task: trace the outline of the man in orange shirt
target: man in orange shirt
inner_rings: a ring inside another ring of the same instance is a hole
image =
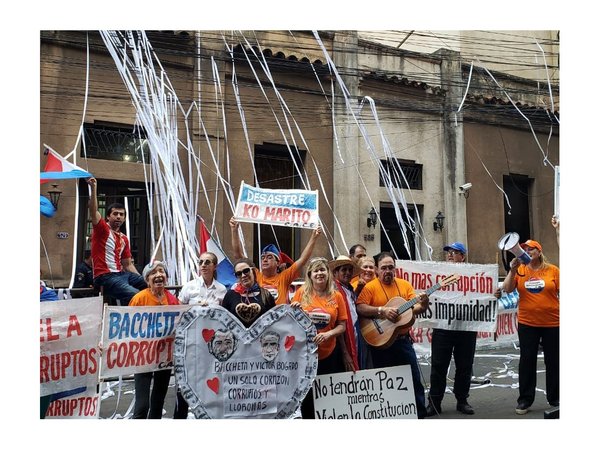
[[[275,245],[271,244],[264,247],[261,253],[260,262],[260,270],[257,274],[257,283],[271,293],[275,300],[277,305],[289,303],[288,292],[293,281],[301,276],[302,269],[311,256],[313,250],[317,240],[321,233],[321,228],[317,227],[313,232],[309,241],[298,259],[288,268],[278,273],[278,269],[281,259],[281,252]],[[232,217],[229,222],[230,224],[234,260],[245,257],[243,253],[239,237],[239,223]]]
[[[377,270],[377,277],[365,285],[357,300],[356,305],[359,317],[377,318],[386,319],[394,323],[399,317],[395,307],[387,307],[386,304],[394,297],[400,297],[407,301],[417,296],[411,284],[403,279],[395,277],[396,270],[394,256],[387,252],[381,252],[376,259]],[[393,343],[385,348],[368,345],[374,368],[382,368],[403,365],[411,365],[414,392],[418,418],[426,417],[425,395],[424,388],[421,382],[421,375],[410,334],[399,335]],[[419,302],[413,306],[413,314],[418,314],[427,310],[429,299],[425,293],[421,293]]]

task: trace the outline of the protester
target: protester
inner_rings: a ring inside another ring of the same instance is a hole
[[[361,271],[359,275],[353,278],[352,283],[351,283],[354,289],[357,296],[359,295],[365,285],[376,277],[375,268],[375,259],[368,256],[364,256],[358,260],[358,266],[360,267]]]
[[[477,335],[477,331],[455,330],[449,330],[433,327],[431,345],[431,364],[429,402],[427,408],[427,417],[442,413],[442,402],[446,388],[446,381],[451,359],[454,355],[455,371],[453,392],[457,401],[456,410],[464,414],[471,415],[475,413],[474,409],[468,402],[469,393],[472,375]],[[467,250],[464,244],[460,242],[454,242],[442,248],[446,253],[446,261],[454,263],[465,263]],[[495,293],[496,298],[499,298],[501,293],[499,289]]]
[[[366,248],[360,244],[356,244],[349,248],[349,256],[352,260],[354,263],[358,264],[359,260],[367,255],[366,252]]]
[[[353,277],[358,275],[361,271],[359,267],[347,256],[340,256],[327,264],[332,272],[336,288],[342,295],[347,311],[348,321],[344,337],[347,350],[351,359],[344,361],[346,369],[355,371],[366,368],[366,345],[360,331],[356,309],[356,294],[353,287],[350,282]]]
[[[403,279],[395,277],[395,261],[393,255],[387,252],[381,252],[376,260],[377,272],[377,278],[366,284],[357,300],[357,310],[359,317],[384,319],[394,322],[399,318],[396,308],[385,306],[393,297],[400,297],[408,301],[417,296],[412,285]],[[417,359],[410,334],[406,333],[397,337],[395,341],[385,348],[368,345],[374,368],[382,368],[403,365],[410,365],[412,374],[414,391],[418,418],[426,417],[425,395]],[[412,307],[413,314],[418,314],[427,311],[429,299],[425,293],[421,293],[419,302]]]
[[[180,292],[179,299],[182,304],[186,304],[202,306],[220,305],[227,291],[226,287],[216,280],[216,270],[218,262],[217,256],[211,252],[205,252],[200,255],[199,261],[200,271],[200,277],[191,280],[184,284]],[[179,388],[177,388],[176,401],[173,419],[187,419],[188,415],[189,407],[182,395]]]
[[[133,419],[161,419],[164,402],[168,389],[171,372],[170,368],[151,372],[139,373],[134,374],[135,390],[135,401]],[[178,305],[179,301],[175,296],[166,290],[168,274],[164,262],[160,261],[153,261],[144,267],[143,276],[149,287],[137,293],[130,301],[129,306],[157,306]],[[150,387],[153,380],[152,392],[150,395]]]
[[[132,257],[128,237],[119,231],[125,220],[126,214],[124,204],[114,203],[108,206],[106,212],[106,220],[103,220],[98,210],[97,189],[97,180],[90,177],[87,181],[91,189],[89,204],[89,212],[93,227],[91,238],[91,252],[93,264],[94,285],[103,289],[103,294],[117,300],[119,306],[123,306],[128,304],[132,297],[147,286],[144,278],[140,276],[132,261]]]
[[[239,281],[227,291],[222,302],[222,306],[239,319],[245,327],[249,327],[262,315],[267,311],[275,306],[275,300],[269,291],[261,287],[257,280],[257,275],[258,271],[252,261],[247,258],[240,258],[234,262],[234,271],[235,275]]]
[[[555,229],[556,233],[557,242],[560,246],[560,221],[558,217],[559,216],[553,215],[551,219],[551,223],[552,225]]]
[[[526,414],[533,403],[535,396],[537,375],[536,371],[538,350],[541,344],[543,349],[546,372],[546,399],[551,406],[559,406],[559,268],[547,262],[543,254],[541,243],[534,240],[528,240],[521,246],[531,259],[528,264],[524,265],[518,257],[510,261],[510,269],[503,283],[503,290],[507,292],[518,291],[519,301],[517,314],[518,320],[518,332],[520,347],[519,374],[519,395],[515,412],[520,415]]]
[[[281,264],[281,252],[275,245],[271,244],[264,247],[261,253],[261,270],[256,272],[256,277],[258,284],[269,291],[274,298],[277,304],[283,304],[290,303],[288,295],[292,282],[299,277],[304,266],[310,257],[318,238],[321,234],[321,228],[317,227],[312,233],[310,238],[306,246],[298,259],[288,268],[280,272],[278,270]],[[232,217],[229,222],[230,222],[233,253],[235,259],[239,259],[245,257],[243,253],[239,236],[239,223]]]
[[[91,250],[84,250],[84,257],[83,261],[76,266],[75,280],[73,286],[75,288],[93,288],[93,274],[92,263]]]
[[[216,271],[218,263],[218,258],[213,252],[206,252],[201,254],[199,260],[200,276],[191,280],[184,284],[180,292],[179,299],[182,304],[186,304],[203,306],[214,305],[220,305],[228,289],[216,279]]]
[[[59,300],[57,293],[53,289],[48,289],[44,281],[40,280],[40,302],[49,301],[55,301]],[[40,419],[44,419],[46,415],[49,406],[53,398],[53,394],[49,394],[44,396],[40,396]],[[40,273],[41,276],[41,270]]]
[[[317,329],[317,333],[314,340],[318,347],[318,360],[317,375],[345,372],[344,360],[351,360],[342,337],[345,331],[348,318],[344,301],[340,292],[335,290],[332,275],[325,258],[318,257],[311,260],[307,265],[304,285],[295,292],[293,303],[298,302],[300,306],[307,314]],[[302,419],[315,419],[312,387],[301,404]]]
[[[366,256],[366,251],[365,247],[359,244],[354,244],[356,245],[351,246],[349,250],[349,256],[352,261],[356,264],[358,264],[359,260],[364,257]],[[358,275],[355,275],[351,281],[351,283],[354,283],[358,281]]]

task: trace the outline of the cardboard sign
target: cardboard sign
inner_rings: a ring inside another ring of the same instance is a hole
[[[410,365],[385,368],[375,369],[316,376],[313,392],[316,419],[417,419],[417,409],[414,394],[412,375]]]
[[[175,377],[183,395],[196,418],[288,418],[294,413],[310,388],[316,374],[318,360],[317,347],[313,340],[317,330],[302,310],[292,308],[288,305],[279,305],[264,314],[247,330],[238,319],[220,306],[201,307],[195,306],[185,313],[177,327],[175,345]]]
[[[175,328],[182,315],[190,306],[174,306],[127,307],[113,306],[105,308],[105,314],[103,323],[102,356],[101,377],[125,375],[148,372],[164,369],[171,369],[173,365],[173,345],[175,337]]]
[[[99,376],[100,356],[99,347],[102,316],[102,298],[98,297],[77,299],[77,301],[67,300],[40,302],[40,396],[62,392],[85,386],[96,386]]]
[[[498,265],[488,264],[478,264],[398,260],[396,264],[398,276],[410,282],[417,292],[427,289],[449,275],[455,274],[459,276],[459,282],[444,287],[430,295],[430,301],[428,310],[417,318],[415,326],[452,330],[494,332],[496,328],[496,321],[498,310],[498,302],[494,295],[497,287],[498,273]]]
[[[90,387],[85,392],[53,401],[50,404],[45,417],[47,419],[98,419],[100,411],[100,394],[96,393],[96,387]]]
[[[257,223],[309,229],[316,229],[319,223],[318,208],[318,191],[298,190],[268,189],[257,188],[246,184],[242,181],[234,216],[237,221]]]

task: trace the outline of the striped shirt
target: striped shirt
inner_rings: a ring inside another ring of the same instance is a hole
[[[122,259],[132,258],[128,239],[122,232],[111,230],[108,224],[105,220],[100,220],[98,224],[94,225],[91,237],[91,250],[93,266],[93,274],[94,278],[107,273],[117,273],[123,271],[122,263]]]

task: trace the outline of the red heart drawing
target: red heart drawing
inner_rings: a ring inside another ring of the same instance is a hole
[[[289,352],[293,346],[295,342],[295,336],[291,335],[287,336],[286,336],[284,345],[285,349],[285,350]]]
[[[204,338],[205,342],[209,342],[213,337],[215,333],[216,332],[212,329],[203,329],[202,332],[203,340]]]
[[[208,380],[207,379],[207,384],[210,389],[216,394],[218,394],[219,390],[219,379],[216,377],[213,378]]]

